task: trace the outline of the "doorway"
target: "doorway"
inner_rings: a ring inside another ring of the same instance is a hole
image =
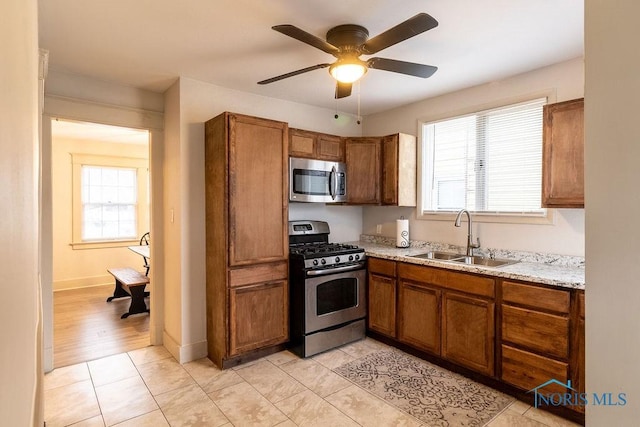
[[[53,338],[52,343],[53,367],[66,366],[144,347],[150,344],[150,316],[145,313],[121,319],[121,315],[129,310],[130,298],[119,298],[107,303],[107,298],[114,293],[114,278],[108,274],[107,269],[127,267],[145,273],[143,258],[126,247],[139,244],[140,237],[150,230],[150,131],[102,124],[53,118],[51,122],[51,166],[52,272]],[[152,303],[146,298],[147,307]]]

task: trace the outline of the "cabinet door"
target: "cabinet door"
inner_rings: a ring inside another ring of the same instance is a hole
[[[383,138],[382,149],[382,171],[381,200],[384,205],[398,205],[398,175],[399,153],[399,139],[397,134],[389,136]]]
[[[322,134],[318,134],[316,141],[316,157],[321,160],[336,161],[344,162],[344,143],[343,139],[337,136]]]
[[[230,333],[229,338],[229,355],[233,356],[262,347],[283,343],[288,340],[288,288],[286,279],[269,283],[233,288],[229,289],[229,307],[230,311],[229,322]]]
[[[348,203],[353,204],[380,204],[380,198],[381,151],[381,142],[380,138],[350,138],[345,141],[345,153],[347,172],[347,195]]]
[[[544,106],[543,151],[542,203],[543,207],[584,207],[584,99],[580,99],[559,103]]]
[[[231,115],[229,121],[229,261],[230,266],[244,265],[259,262],[277,261],[286,259],[288,254],[288,237],[287,232],[288,210],[287,182],[288,136],[286,123],[238,115]]]
[[[416,284],[400,279],[398,283],[398,339],[417,348],[439,355],[440,351],[440,291],[420,284]]]
[[[495,330],[494,320],[495,304],[491,301],[449,292],[443,292],[442,315],[442,357],[465,366],[476,371],[490,376],[494,375],[494,352]]]
[[[314,158],[315,154],[315,147],[316,135],[315,133],[298,129],[289,129],[289,155],[293,157],[310,158]]]
[[[370,329],[391,337],[396,337],[396,280],[393,278],[382,276],[375,274],[369,274],[368,287],[368,325]]]

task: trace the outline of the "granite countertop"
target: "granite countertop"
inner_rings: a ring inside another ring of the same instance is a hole
[[[441,249],[432,248],[427,245],[413,246],[406,248],[398,248],[388,245],[361,240],[351,243],[363,248],[368,256],[422,265],[445,268],[452,270],[481,274],[510,279],[534,282],[559,287],[574,289],[585,289],[585,271],[583,266],[556,265],[540,262],[521,261],[514,264],[505,265],[500,267],[491,267],[461,264],[439,260],[415,258],[410,256]]]

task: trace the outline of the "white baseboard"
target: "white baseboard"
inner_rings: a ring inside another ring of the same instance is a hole
[[[106,275],[102,276],[96,276],[63,280],[55,281],[53,283],[53,291],[74,289],[81,288],[105,285],[114,283],[114,278],[110,275]]]
[[[179,363],[184,364],[207,356],[207,340],[183,346],[179,345],[165,330],[163,333],[163,345]]]

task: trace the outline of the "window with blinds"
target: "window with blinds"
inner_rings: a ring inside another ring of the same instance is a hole
[[[423,157],[422,178],[422,213],[452,212],[463,208],[473,212],[500,215],[523,215],[532,216],[545,215],[541,204],[543,105],[547,102],[545,97],[531,101],[424,124],[422,130]]]

